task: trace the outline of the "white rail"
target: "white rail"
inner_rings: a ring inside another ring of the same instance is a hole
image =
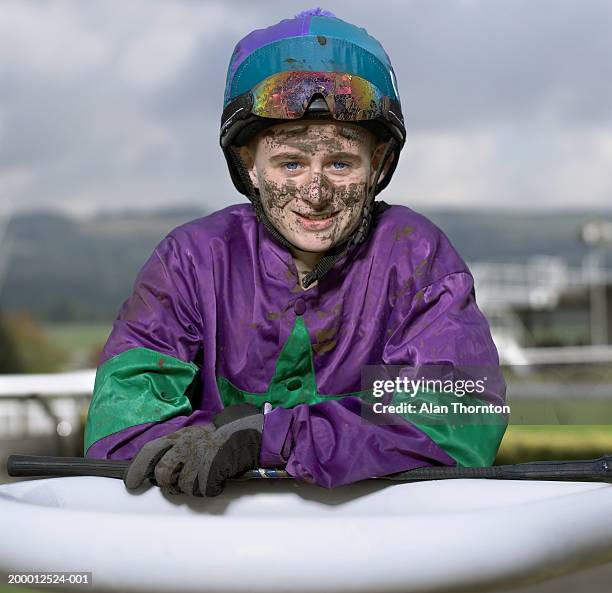
[[[527,305],[538,308],[552,308],[557,304],[564,293],[585,290],[594,285],[612,285],[612,269],[593,267],[587,259],[581,267],[569,267],[562,258],[550,256],[535,256],[527,264],[510,263],[473,262],[469,265],[474,277],[478,303],[483,309],[496,308],[502,306]]]
[[[0,375],[0,437],[9,437],[27,435],[56,433],[60,438],[70,436],[80,424],[80,418],[87,398],[92,394],[95,380],[95,369],[62,373],[44,374]]]

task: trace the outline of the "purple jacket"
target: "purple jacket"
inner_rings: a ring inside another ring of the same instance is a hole
[[[361,370],[364,365],[477,365],[499,371],[499,360],[486,320],[476,305],[472,275],[445,235],[431,221],[405,206],[392,206],[383,213],[368,238],[347,262],[343,259],[310,290],[301,290],[292,254],[271,238],[248,204],[238,204],[177,227],[160,242],[137,276],[132,295],[123,303],[101,357],[85,435],[85,448],[88,458],[131,459],[146,442],[186,426],[206,424],[222,407],[247,400],[260,407],[269,401],[274,409],[265,416],[260,463],[262,467],[285,467],[294,477],[328,487],[428,465],[491,465],[505,429],[505,420],[465,426],[433,426],[399,415],[391,422],[370,422],[363,418]],[[488,402],[504,403],[505,388],[482,398]]]

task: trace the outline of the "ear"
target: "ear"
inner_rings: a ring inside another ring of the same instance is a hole
[[[259,185],[257,173],[255,167],[255,157],[253,148],[251,144],[249,144],[238,148],[239,155],[244,163],[245,168],[249,175],[251,182],[256,189],[259,189]]]
[[[374,182],[375,173],[378,167],[387,143],[383,141],[379,141],[374,147],[371,158],[370,185]],[[394,153],[392,152],[387,155],[387,159],[379,177],[379,182],[385,177],[389,170],[394,158]]]

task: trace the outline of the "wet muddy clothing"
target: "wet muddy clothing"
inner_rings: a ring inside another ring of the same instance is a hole
[[[261,467],[285,467],[294,477],[328,487],[428,465],[491,465],[505,429],[504,423],[461,426],[430,425],[396,416],[394,423],[368,422],[362,416],[361,368],[365,365],[480,365],[499,369],[498,355],[487,322],[475,303],[472,275],[445,235],[427,218],[404,206],[392,206],[381,214],[366,241],[347,259],[342,259],[312,288],[302,291],[292,254],[271,238],[248,204],[240,203],[173,229],[159,244],[139,272],[132,295],[123,303],[101,357],[86,429],[85,448],[88,458],[131,459],[146,442],[187,426],[207,424],[219,409],[245,401],[272,410],[265,415],[260,462]],[[498,404],[504,401],[504,390],[481,400]]]

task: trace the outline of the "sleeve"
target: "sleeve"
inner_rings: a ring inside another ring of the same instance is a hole
[[[206,424],[211,421],[212,413],[192,409],[191,396],[198,383],[200,367],[196,364],[202,345],[203,320],[198,305],[197,279],[189,250],[170,234],[161,241],[138,273],[131,296],[123,303],[101,356],[86,425],[84,449],[87,457],[114,459],[131,459],[146,442],[190,425]]]
[[[261,461],[264,466],[285,466],[290,475],[326,487],[333,487],[363,479],[431,465],[485,466],[493,462],[507,423],[505,415],[495,415],[495,419],[475,414],[466,422],[428,422],[426,413],[417,423],[400,414],[370,422],[371,416],[363,411],[370,405],[358,397],[351,396],[336,400],[311,405],[301,404],[292,409],[277,408],[265,416]],[[486,403],[502,404],[505,399],[505,384],[499,366],[498,355],[486,320],[476,305],[472,276],[466,270],[447,275],[417,291],[403,307],[397,307],[389,322],[390,332],[384,346],[382,360],[383,365],[407,365],[424,368],[439,364],[447,374],[470,365],[490,374],[494,387],[480,397]]]

